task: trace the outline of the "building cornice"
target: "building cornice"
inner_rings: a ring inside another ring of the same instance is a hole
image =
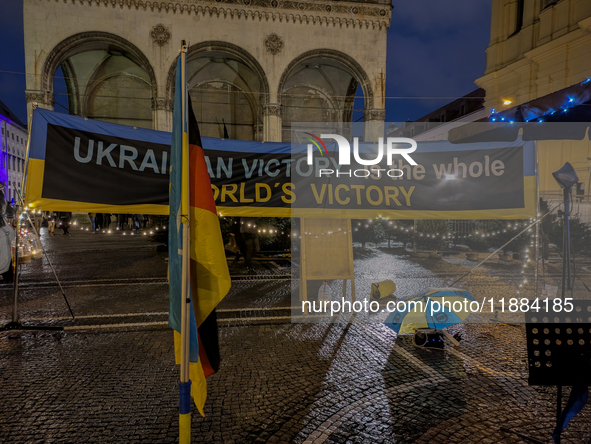
[[[276,21],[290,23],[300,23],[338,27],[389,29],[390,23],[392,6],[388,4],[333,1],[322,1],[318,2],[306,1],[278,0],[179,0],[171,1],[149,0],[53,0],[57,3],[66,3],[74,5],[100,6],[113,8],[163,12],[174,14],[191,14],[265,21]]]

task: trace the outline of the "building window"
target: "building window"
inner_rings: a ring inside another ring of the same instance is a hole
[[[14,140],[15,139],[14,134],[13,132],[12,134],[12,140]]]
[[[557,0],[542,0],[541,5],[541,9],[543,10],[557,3]]]
[[[516,9],[516,15],[515,30],[511,36],[515,35],[515,34],[519,33],[522,28],[523,24],[524,4],[524,0],[517,0]]]

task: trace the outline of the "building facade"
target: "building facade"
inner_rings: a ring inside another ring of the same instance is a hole
[[[487,66],[484,75],[475,81],[477,85],[486,90],[486,98],[485,107],[489,113],[493,109],[498,112],[552,93],[585,80],[591,76],[591,59],[589,53],[591,46],[591,0],[492,0],[492,7],[490,43],[487,50]]]
[[[0,101],[0,144],[1,148],[0,173],[0,186],[3,186],[5,191],[5,199],[14,203],[18,201],[18,193],[20,193],[23,174],[25,164],[26,148],[28,134],[26,126]]]
[[[328,0],[299,1],[277,0],[176,0],[172,2],[141,0],[24,0],[24,24],[27,83],[26,98],[30,108],[33,102],[44,108],[52,109],[54,102],[54,76],[60,67],[66,86],[70,113],[101,120],[166,131],[171,130],[176,62],[183,39],[189,44],[187,60],[189,90],[202,135],[248,140],[276,141],[289,140],[291,122],[350,122],[354,98],[359,88],[363,94],[365,128],[379,128],[385,117],[384,104],[386,57],[386,33],[390,23],[391,7],[389,0],[342,1]]]
[[[532,119],[530,109],[537,111],[541,109],[553,110],[571,107],[570,100],[575,106],[588,101],[591,73],[591,0],[493,0],[491,23],[491,38],[487,53],[487,67],[484,76],[476,80],[477,84],[486,90],[485,106],[490,120],[500,120],[490,114],[518,111],[526,121]],[[590,188],[591,180],[591,143],[588,137],[582,140],[543,140],[537,142],[539,165],[539,189],[541,198],[559,201],[562,197],[562,190],[551,174],[568,161],[573,165],[579,177],[576,198],[579,202],[591,202]],[[581,206],[584,221],[591,221],[591,207],[586,203]],[[580,118],[574,111],[566,114],[576,121]]]

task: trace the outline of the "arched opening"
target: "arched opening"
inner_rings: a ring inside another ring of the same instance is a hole
[[[246,140],[259,140],[258,127],[261,123],[260,98],[261,82],[254,71],[238,58],[222,52],[209,52],[190,59],[187,64],[187,72],[189,91],[196,117],[199,123],[201,133],[205,136]]]
[[[53,87],[54,99],[54,110],[58,112],[70,114],[69,98],[67,85],[66,83],[66,79],[61,67],[58,67],[54,74],[52,83]]]
[[[291,141],[291,124],[298,122],[316,122],[320,123],[345,122],[349,123],[363,119],[363,108],[367,106],[365,98],[369,95],[371,99],[371,91],[367,77],[358,64],[348,56],[327,50],[302,55],[292,62],[282,76],[279,93],[283,112],[282,127],[282,141]]]
[[[68,113],[99,120],[144,128],[152,128],[152,100],[156,88],[154,74],[148,61],[138,49],[119,37],[104,33],[83,33],[71,37],[57,45],[48,57],[44,69],[44,80],[46,90],[51,84],[56,96],[56,104],[58,108],[67,108]],[[64,82],[67,102],[59,98]]]
[[[187,79],[192,103],[202,136],[248,140],[262,140],[263,119],[262,109],[267,100],[268,84],[262,68],[251,55],[239,47],[223,42],[202,42],[189,48],[187,58]],[[169,98],[174,96],[174,78],[176,67],[176,61],[169,71],[168,84]]]

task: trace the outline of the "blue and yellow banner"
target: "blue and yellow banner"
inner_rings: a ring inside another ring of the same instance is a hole
[[[421,219],[515,219],[535,217],[537,204],[536,143],[519,140],[514,142],[485,142],[457,145],[444,141],[420,143],[412,155],[418,165],[411,165],[398,155],[390,166],[384,160],[373,165],[340,165],[336,144],[327,142],[314,149],[312,162],[308,163],[307,142],[299,144],[228,140],[204,137],[200,139],[205,167],[218,213],[229,216],[307,217]],[[34,115],[26,193],[27,202],[34,207],[59,211],[168,214],[168,172],[172,158],[170,133],[135,128],[37,109]],[[372,158],[376,144],[360,142],[359,147],[360,156]],[[319,137],[303,137],[313,148]],[[388,176],[394,168],[400,177]]]

